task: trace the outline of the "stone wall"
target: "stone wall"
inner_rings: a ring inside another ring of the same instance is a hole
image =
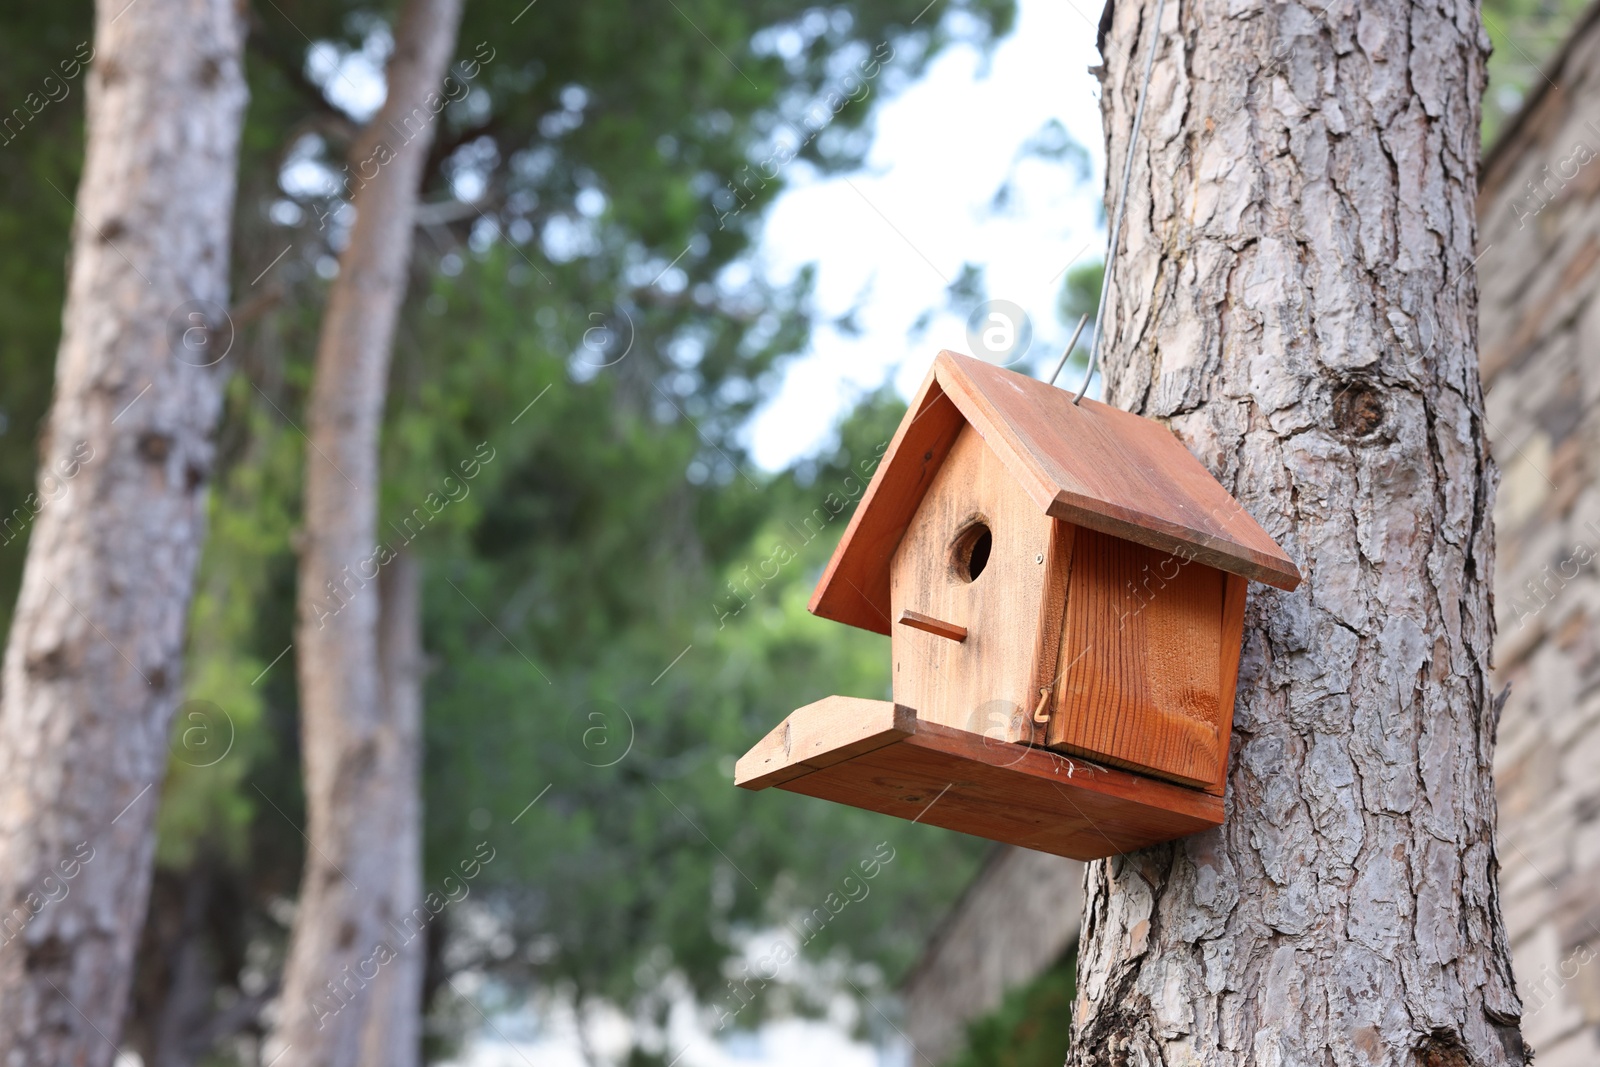
[[[1496,685],[1511,687],[1502,715],[1496,764],[1502,901],[1524,1006],[1524,1032],[1543,1067],[1594,1067],[1600,1063],[1600,789],[1600,430],[1600,7],[1583,18],[1532,99],[1486,161],[1480,200],[1480,347],[1492,448],[1503,475],[1496,511]]]

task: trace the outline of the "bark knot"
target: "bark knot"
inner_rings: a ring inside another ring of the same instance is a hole
[[[1338,429],[1349,436],[1359,438],[1370,436],[1381,426],[1385,414],[1382,393],[1373,383],[1357,382],[1348,386],[1336,395],[1333,402],[1333,419]]]
[[[1477,1063],[1471,1056],[1457,1034],[1448,1030],[1435,1030],[1418,1046],[1415,1056],[1415,1067],[1477,1067]]]
[[[152,463],[163,463],[170,453],[173,445],[173,438],[169,435],[154,431],[148,431],[141,434],[137,440],[137,450],[142,457]]]
[[[42,682],[48,682],[67,675],[73,666],[67,647],[61,644],[56,644],[49,648],[27,654],[24,661],[26,671],[35,679]]]

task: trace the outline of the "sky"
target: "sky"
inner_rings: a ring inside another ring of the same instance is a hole
[[[771,209],[759,251],[760,267],[774,280],[790,279],[805,263],[817,264],[817,318],[832,320],[858,307],[859,337],[820,323],[809,349],[791,363],[780,387],[749,425],[749,442],[756,464],[773,471],[827,443],[835,425],[861,395],[890,380],[909,399],[941,348],[976,354],[963,313],[939,313],[920,337],[909,336],[920,315],[946,305],[946,290],[966,262],[984,266],[987,297],[1017,304],[1031,321],[1033,341],[1019,369],[1034,359],[1052,367],[1071,332],[1054,311],[1067,267],[1103,257],[1104,226],[1098,215],[1103,163],[1097,84],[1088,68],[1099,60],[1095,45],[1097,10],[1085,0],[1020,0],[1017,28],[986,57],[970,47],[952,48],[931,64],[925,76],[878,106],[873,147],[863,172],[818,180],[800,179]],[[1089,153],[1090,175],[1082,182],[1071,167],[1035,158],[1018,159],[1021,148],[1053,118]],[[1009,179],[1014,193],[1002,214],[992,208],[996,193]]]
[[[1097,85],[1088,68],[1097,61],[1094,18],[1073,0],[1019,0],[1018,28],[986,56],[970,48],[954,48],[939,57],[921,78],[878,106],[873,147],[863,172],[824,179],[800,179],[773,205],[758,249],[759,269],[781,282],[810,262],[817,267],[816,303],[819,322],[856,310],[859,336],[820,325],[808,349],[791,362],[780,386],[747,428],[757,464],[774,471],[826,444],[837,423],[863,394],[889,381],[909,399],[941,348],[977,354],[967,334],[968,307],[937,314],[917,338],[910,336],[919,316],[947,305],[946,290],[966,262],[984,267],[987,297],[1017,304],[1032,323],[1033,343],[1015,366],[1054,365],[1072,329],[1057,319],[1055,305],[1068,266],[1101,259],[1105,240],[1098,199],[1104,176]],[[691,1012],[675,1013],[671,1038],[679,1067],[892,1067],[917,1060],[903,1044],[880,1049],[853,1039],[837,1023],[797,1020],[773,1022],[733,1040],[717,1040]],[[583,1067],[572,1019],[555,1010],[482,1032],[458,1067]],[[1054,118],[1089,155],[1086,180],[1061,163],[1019,158],[1020,149]],[[993,210],[994,195],[1009,179],[1014,191],[1006,211]]]

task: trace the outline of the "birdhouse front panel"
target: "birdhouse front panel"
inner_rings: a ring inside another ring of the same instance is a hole
[[[1043,591],[1040,580],[1053,521],[1040,513],[976,430],[965,426],[929,486],[891,562],[892,684],[896,702],[917,709],[920,718],[1006,741],[1027,740],[1035,638]]]
[[[893,701],[830,697],[794,711],[736,764],[735,784],[754,790],[771,786],[1079,859],[1099,859],[1220,824],[1248,578],[1292,591],[1300,580],[1294,563],[1164,425],[948,351],[940,354],[881,461],[810,601],[815,614],[891,636]]]

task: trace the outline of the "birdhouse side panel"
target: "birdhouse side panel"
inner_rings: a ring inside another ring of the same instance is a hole
[[[895,554],[891,567],[893,686],[896,702],[916,709],[919,718],[1003,741],[1026,739],[1033,706],[1029,697],[1051,520],[1033,503],[978,433],[968,426],[961,431],[930,486]]]
[[[1207,789],[1220,780],[1231,725],[1232,699],[1222,702],[1225,684],[1224,619],[1227,575],[1209,566],[1081,527],[1075,535],[1060,659],[1060,680],[1047,737],[1053,748]]]

